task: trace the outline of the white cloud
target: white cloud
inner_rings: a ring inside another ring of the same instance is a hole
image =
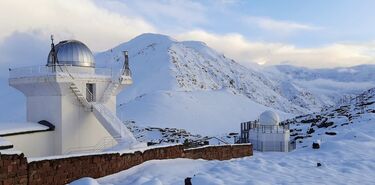
[[[132,4],[115,1],[105,1],[95,2],[88,0],[39,0],[29,1],[14,0],[10,1],[0,1],[0,42],[9,37],[14,38],[14,33],[28,33],[26,38],[11,40],[21,46],[25,39],[34,36],[40,40],[39,44],[48,41],[48,35],[54,33],[57,40],[76,38],[84,42],[95,51],[105,50],[123,42],[127,41],[144,32],[159,32],[166,33],[181,40],[198,40],[203,41],[213,48],[246,65],[252,62],[268,65],[281,63],[312,67],[326,67],[349,66],[367,63],[374,63],[375,43],[358,44],[342,43],[335,43],[321,47],[311,48],[299,48],[291,44],[259,42],[249,41],[240,34],[216,34],[207,32],[203,30],[188,31],[182,24],[189,24],[193,25],[207,22],[206,15],[207,8],[197,2],[163,1],[158,2],[152,1],[145,6],[137,1]],[[266,30],[285,33],[290,33],[303,30],[318,30],[323,28],[309,25],[286,21],[279,21],[262,17],[247,17],[247,20]],[[161,29],[159,24],[154,23],[155,27],[141,17],[151,17],[155,15],[155,20],[163,22],[168,18],[176,23],[174,32]],[[12,50],[7,55],[5,49],[2,55],[10,61]],[[176,30],[183,31],[178,34]],[[142,12],[137,11],[143,8]],[[46,48],[50,45],[46,43]]]
[[[28,66],[45,64],[47,60],[47,56],[50,49],[50,42],[48,37],[43,37],[40,33],[36,32],[30,33],[21,33],[15,32],[10,36],[0,42],[0,78],[4,77],[8,77],[8,68],[18,67],[23,66]]]
[[[338,43],[316,48],[301,48],[288,44],[276,43],[254,42],[249,41],[239,34],[229,34],[221,35],[210,33],[200,30],[193,31],[177,35],[176,38],[183,40],[198,40],[206,42],[210,46],[236,60],[246,66],[248,66],[254,62],[260,64],[272,65],[275,64],[287,64],[317,68],[344,66],[350,66],[370,63],[375,65],[375,57],[373,53],[375,52],[375,42],[360,44],[342,44]]]
[[[163,24],[164,21],[174,25],[183,26],[181,27],[189,26],[201,23],[205,23],[208,21],[206,15],[205,16],[206,9],[203,5],[198,2],[190,1],[169,0],[165,1],[157,1],[147,1],[146,3],[143,1],[135,1],[135,6],[132,6],[137,10],[136,14],[145,16],[150,18],[157,22],[157,24]],[[167,21],[172,19],[173,23]]]
[[[137,17],[131,17],[112,12],[99,7],[91,1],[87,0],[36,0],[30,1],[13,0],[9,1],[0,1],[0,17],[1,22],[0,27],[0,41],[15,32],[28,32],[37,30],[47,36],[52,33],[55,33],[58,40],[63,39],[78,38],[86,43],[94,50],[101,50],[110,48],[122,41],[128,40],[142,32],[154,32],[155,28],[142,19]]]
[[[244,18],[244,21],[251,25],[255,25],[264,30],[281,33],[284,34],[289,34],[293,32],[302,31],[314,31],[323,29],[323,28],[311,25],[298,23],[294,22],[288,21],[277,20],[265,17],[259,17],[249,16]]]

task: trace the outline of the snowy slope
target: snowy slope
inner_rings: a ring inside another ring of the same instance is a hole
[[[148,143],[151,145],[164,145],[180,143],[184,143],[185,140],[200,140],[205,137],[198,134],[193,134],[186,130],[184,129],[174,128],[167,127],[169,128],[162,128],[154,127],[146,126],[148,127],[139,126],[136,122],[132,121],[128,121],[124,123],[134,135],[139,142]]]
[[[255,152],[254,156],[226,161],[213,161],[180,159],[156,161],[149,161],[125,171],[104,177],[97,180],[100,184],[105,185],[183,185],[185,177],[192,177],[192,185],[257,185],[280,184],[325,184],[329,185],[344,184],[357,184],[370,185],[374,184],[375,161],[373,157],[375,154],[374,138],[366,141],[356,140],[352,141],[348,140],[333,140],[325,145],[319,150],[314,151],[309,148],[300,149],[290,153],[265,153]],[[317,162],[322,163],[321,167],[316,166]],[[375,129],[374,125],[368,129]]]
[[[214,91],[210,92],[198,91],[191,92],[167,91],[147,94],[134,100],[124,104],[119,107],[119,116],[125,120],[133,120],[142,125],[161,127],[172,127],[183,128],[195,133],[211,135],[228,132],[238,129],[240,123],[252,119],[256,119],[261,112],[270,108],[260,105],[241,95],[233,95],[231,92],[224,91]],[[279,111],[279,112],[284,119],[289,115]]]
[[[372,140],[375,133],[375,130],[369,131],[368,132],[373,134],[364,134],[355,130],[365,130],[375,125],[375,88],[372,88],[351,99],[346,103],[344,103],[339,106],[329,108],[321,112],[298,116],[296,118],[285,120],[282,124],[291,124],[291,134],[292,138],[298,141],[300,147],[309,147],[313,141],[319,140],[323,141],[328,140],[333,137],[336,137],[351,140],[349,139],[360,140]]]

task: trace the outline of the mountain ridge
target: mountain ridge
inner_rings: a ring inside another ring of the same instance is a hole
[[[144,34],[107,52],[114,54],[112,57],[119,61],[123,57],[117,53],[121,50],[129,50],[130,57],[143,54],[148,55],[159,56],[152,59],[158,63],[159,67],[151,72],[138,71],[140,66],[134,66],[135,82],[137,82],[137,78],[136,74],[144,74],[148,73],[159,74],[158,78],[164,77],[164,80],[168,79],[169,86],[161,85],[165,88],[156,88],[153,90],[183,90],[187,91],[198,90],[218,90],[224,88],[234,91],[233,93],[245,95],[254,101],[263,105],[270,106],[286,112],[292,112],[299,113],[309,110],[289,102],[285,97],[279,96],[273,83],[265,76],[260,73],[245,67],[217,52],[208,47],[203,42],[189,41],[178,42],[166,36],[148,34]],[[152,62],[147,62],[150,58],[146,56],[143,58],[145,67],[154,67]],[[169,54],[155,53],[156,49]],[[139,45],[147,46],[140,49]],[[104,55],[102,53],[98,57],[99,59]],[[139,94],[144,94],[148,92],[145,91]],[[289,108],[283,107],[285,104]],[[158,79],[150,77],[149,79]],[[142,39],[143,35],[146,38]],[[137,51],[134,54],[134,49]],[[139,60],[138,58],[133,61]]]
[[[133,72],[134,84],[119,94],[118,98],[119,106],[118,113],[124,121],[133,120],[141,124],[161,127],[165,126],[185,128],[195,132],[199,125],[206,124],[211,125],[216,124],[226,130],[231,128],[233,124],[254,119],[263,111],[269,109],[279,112],[284,119],[292,116],[321,110],[325,105],[333,106],[337,101],[332,94],[327,94],[312,91],[298,81],[293,81],[280,71],[273,74],[270,70],[246,68],[235,61],[208,47],[205,43],[198,41],[178,41],[168,36],[147,33],[102,53],[96,55],[97,63],[102,66],[119,68],[123,59],[121,51],[125,50],[129,52],[131,68]],[[223,98],[239,104],[230,104],[232,110],[226,108],[229,104]],[[233,107],[240,107],[235,112]],[[173,115],[181,115],[179,119]],[[218,117],[222,119],[215,119],[211,117]],[[201,119],[194,118],[199,116]]]

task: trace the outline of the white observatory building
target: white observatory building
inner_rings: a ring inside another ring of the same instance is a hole
[[[15,149],[24,152],[26,156],[46,156],[57,155],[88,151],[99,151],[120,143],[124,148],[133,146],[138,143],[132,134],[116,115],[116,95],[124,88],[132,83],[131,73],[129,68],[127,52],[124,52],[124,67],[115,71],[105,68],[95,68],[95,63],[93,55],[89,48],[81,42],[76,40],[61,41],[55,46],[52,39],[51,50],[48,56],[47,64],[43,66],[26,67],[10,69],[9,85],[24,93],[26,97],[27,123],[23,124],[27,129],[10,129],[9,133],[1,133],[0,137],[10,142]]]
[[[241,123],[241,133],[240,137],[239,142],[245,143],[249,143],[249,142],[253,145],[253,149],[259,151],[265,152],[270,151],[287,152],[295,149],[294,142],[290,142],[290,133],[288,125],[283,126],[279,124],[280,120],[279,115],[272,111],[265,111],[259,116],[259,120]]]

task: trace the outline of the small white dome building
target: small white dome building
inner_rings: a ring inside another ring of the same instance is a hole
[[[268,110],[260,114],[259,119],[257,121],[241,123],[241,137],[239,141],[246,143],[250,142],[253,146],[253,149],[264,152],[268,151],[272,151],[287,152],[295,148],[290,142],[290,134],[288,126],[280,126],[280,119],[277,113],[272,111]]]
[[[262,125],[279,125],[280,120],[279,115],[274,112],[269,110],[264,112],[260,115],[259,120],[259,124]]]

